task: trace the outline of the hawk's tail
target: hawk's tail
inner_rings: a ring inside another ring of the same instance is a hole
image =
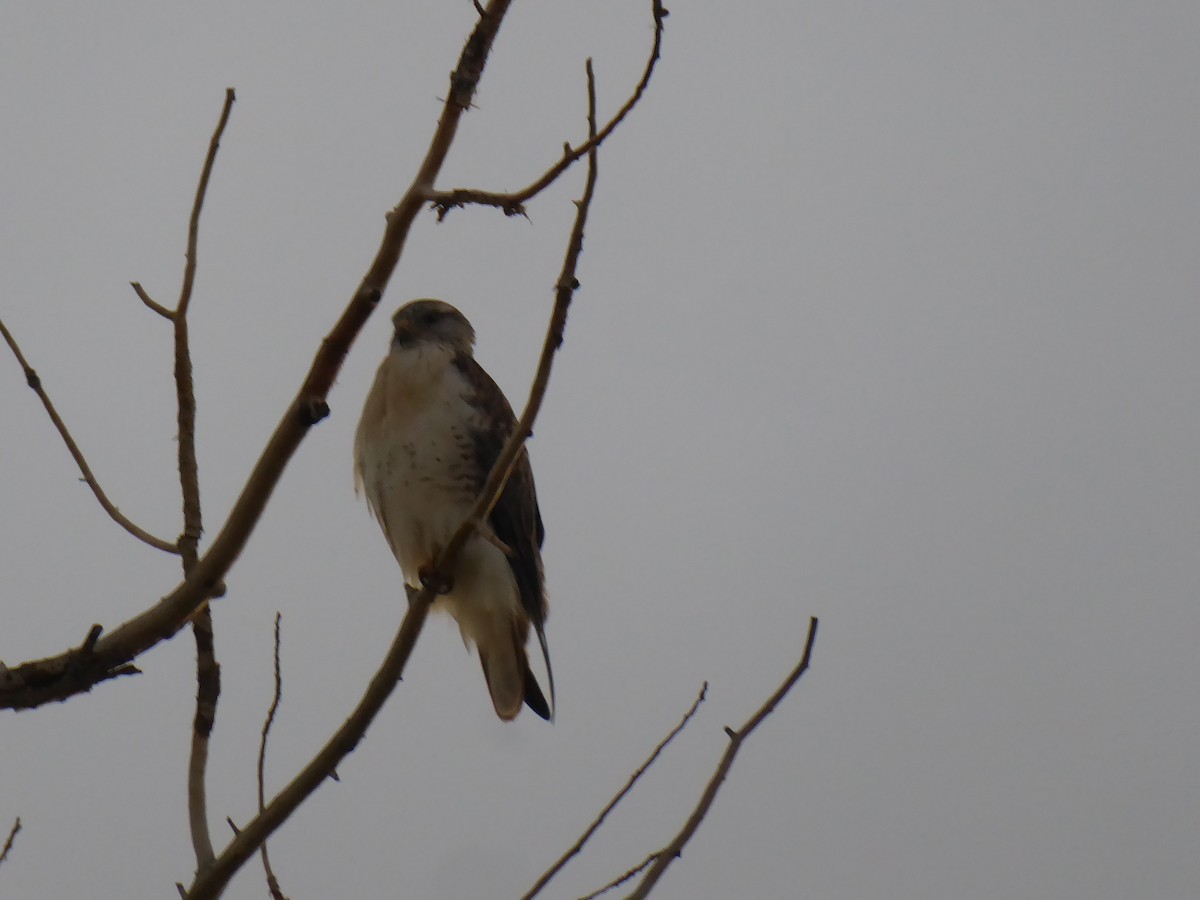
[[[511,629],[497,628],[488,636],[478,635],[476,641],[482,669],[496,713],[502,720],[509,721],[516,717],[523,703],[543,719],[553,720],[554,683],[544,636],[541,627],[537,629],[539,640],[547,666],[552,703],[548,704],[532,671],[520,632],[526,630],[513,621]]]

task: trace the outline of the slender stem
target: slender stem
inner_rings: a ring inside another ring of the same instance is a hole
[[[185,580],[196,567],[199,541],[202,533],[202,513],[196,452],[196,402],[189,339],[187,314],[193,291],[198,258],[199,221],[220,142],[236,98],[234,89],[228,87],[219,120],[210,140],[194,200],[189,223],[184,275],[178,305],[169,317],[173,324],[174,348],[174,378],[176,383],[178,464],[182,501],[183,529],[178,542]],[[215,644],[211,608],[205,603],[194,616],[192,624],[197,653],[197,691],[188,769],[187,789],[189,826],[198,872],[211,865],[215,856],[208,822],[206,774],[209,746],[220,693],[220,668],[215,656]],[[139,286],[134,289],[145,303],[150,299]]]
[[[274,688],[272,700],[261,733],[257,770],[258,807],[260,815],[265,809],[265,766],[268,737],[281,702],[282,686],[281,659],[281,613],[276,611],[274,627]],[[260,852],[269,893],[274,900],[286,900],[270,863],[267,842],[264,838],[261,845]]]
[[[22,368],[29,386],[38,396],[71,455],[79,468],[85,482],[90,488],[103,509],[114,521],[134,537],[150,546],[168,553],[178,553],[176,545],[153,535],[136,525],[117,509],[103,491],[79,448],[46,392],[37,373],[29,364],[22,353],[15,339],[0,320],[0,332]]]
[[[12,848],[16,836],[22,827],[20,818],[17,816],[0,852],[0,863],[3,863],[7,858]]]

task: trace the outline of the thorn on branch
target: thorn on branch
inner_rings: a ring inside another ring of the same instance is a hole
[[[308,426],[314,426],[330,415],[330,406],[324,399],[318,398],[309,398],[303,403],[301,412],[303,423]]]
[[[93,624],[89,630],[83,642],[76,650],[76,654],[89,654],[93,651],[95,646],[103,632],[103,627],[99,624]]]

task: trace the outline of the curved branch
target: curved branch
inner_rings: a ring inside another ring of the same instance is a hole
[[[281,653],[281,613],[277,611],[274,624],[274,650],[273,654],[274,688],[272,700],[262,728],[257,766],[258,807],[260,815],[265,808],[265,766],[268,737],[281,702],[282,688]],[[265,838],[259,848],[269,893],[274,900],[286,900],[270,862],[267,844]]]
[[[80,470],[85,481],[106,513],[131,535],[150,546],[168,553],[179,553],[177,545],[157,537],[142,529],[130,520],[115,507],[100,486],[84,457],[42,385],[38,373],[28,364],[15,339],[0,320],[0,333],[12,351],[23,370],[29,387],[36,393]]]
[[[448,191],[430,191],[426,198],[437,213],[440,222],[451,209],[471,204],[500,208],[507,216],[525,215],[524,204],[550,186],[573,164],[599,147],[620,124],[640,101],[650,81],[660,56],[664,23],[669,11],[663,7],[661,0],[652,0],[652,10],[655,26],[654,37],[650,54],[642,76],[628,100],[598,132],[594,127],[589,132],[589,138],[576,148],[565,143],[562,158],[524,189],[509,193],[492,192],[474,189],[456,189]]]
[[[189,575],[162,600],[102,637],[86,652],[72,650],[0,671],[0,708],[30,708],[81,693],[127,669],[127,663],[156,644],[175,635],[202,604],[219,592],[223,577],[239,557],[284,470],[310,428],[329,414],[327,398],[350,348],[377,305],[397,265],[411,227],[450,148],[463,112],[469,105],[510,0],[491,0],[464,46],[428,150],[414,180],[397,205],[390,211],[380,247],[356,291],[318,350],[306,378],[269,439],[222,528]]]
[[[707,814],[742,744],[774,710],[808,668],[818,626],[818,618],[812,617],[800,661],[779,687],[738,731],[725,727],[729,743],[699,802],[682,829],[666,847],[657,853],[655,862],[633,893],[629,894],[626,900],[644,900],[673,861],[681,855],[683,847],[687,844]]]

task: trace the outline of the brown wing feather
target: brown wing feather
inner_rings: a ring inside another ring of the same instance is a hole
[[[533,623],[539,625],[544,622],[546,613],[540,547],[545,537],[528,454],[523,450],[505,487],[491,513],[489,523],[499,540],[511,550],[508,561],[517,583],[523,606]],[[472,402],[483,409],[486,426],[475,434],[476,451],[480,464],[480,487],[516,425],[516,418],[501,390],[483,368],[468,354],[459,354],[454,363],[475,390]]]
[[[554,699],[554,682],[544,631],[547,608],[540,551],[544,538],[544,529],[537,501],[532,471],[527,452],[523,449],[504,489],[490,514],[489,524],[497,538],[510,550],[507,559],[517,585],[522,606],[535,628],[546,665],[552,700],[547,704],[531,672],[526,672],[526,703],[543,718],[552,718]],[[479,488],[499,456],[505,442],[516,426],[517,420],[503,393],[486,371],[469,354],[461,353],[455,358],[455,365],[475,391],[470,401],[483,409],[486,426],[475,434],[475,448],[480,463]]]

